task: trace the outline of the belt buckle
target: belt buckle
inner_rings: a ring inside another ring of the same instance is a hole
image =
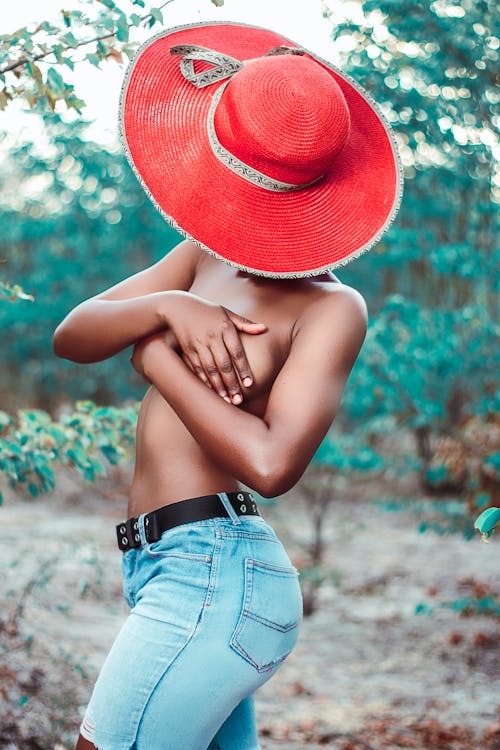
[[[128,520],[118,525],[117,529],[118,545],[120,550],[125,551],[132,548],[136,548],[140,546],[140,536],[138,528],[138,518],[129,518]]]

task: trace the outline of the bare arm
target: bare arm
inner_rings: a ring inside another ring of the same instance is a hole
[[[263,323],[255,323],[227,309],[191,294],[187,291],[192,285],[200,256],[204,253],[189,241],[183,241],[159,262],[80,304],[69,313],[56,329],[53,339],[54,352],[57,356],[80,363],[92,363],[106,359],[142,339],[156,333],[169,330],[188,364],[200,379],[211,386],[221,397],[238,405],[243,399],[242,383],[246,388],[252,386],[253,376],[238,331],[259,335],[267,329]]]
[[[264,496],[274,496],[283,493],[297,482],[329,428],[337,412],[346,382],[365,338],[367,322],[366,305],[361,295],[348,288],[310,308],[301,320],[288,359],[277,377],[270,394],[264,418],[259,418],[222,401],[190,372],[179,357],[158,337],[153,337],[136,346],[132,360],[135,368],[143,372],[169,403],[196,440],[211,457],[232,475]]]
[[[166,328],[163,311],[169,290],[187,290],[191,285],[200,251],[192,243],[182,242],[159,262],[83,302],[73,309],[59,325],[54,333],[53,344],[55,354],[60,357],[81,363],[97,362],[110,357],[144,337]]]

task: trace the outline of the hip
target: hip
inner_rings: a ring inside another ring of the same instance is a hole
[[[303,614],[302,598],[298,572],[273,528],[260,516],[243,516],[236,525],[231,518],[214,518],[182,524],[165,532],[158,541],[144,544],[123,554],[123,591],[132,613],[167,623],[173,627],[183,627],[192,633],[203,626],[218,634],[242,658],[258,671],[266,671],[284,660],[295,644]]]

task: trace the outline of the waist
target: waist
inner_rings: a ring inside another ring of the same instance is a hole
[[[127,516],[138,516],[144,513],[149,513],[172,504],[209,495],[217,494],[223,488],[225,492],[237,492],[241,489],[237,480],[222,473],[208,474],[204,471],[200,472],[197,467],[192,467],[186,472],[182,466],[174,476],[171,467],[165,475],[155,472],[147,474],[135,474],[129,492],[129,498],[127,510]]]
[[[201,521],[219,517],[232,519],[235,524],[239,523],[238,516],[260,516],[254,496],[250,492],[240,491],[222,492],[213,494],[190,498],[168,504],[147,513],[143,513],[136,517],[130,517],[116,526],[117,539],[119,548],[123,551],[141,546],[158,540],[165,531],[179,525],[196,521]]]

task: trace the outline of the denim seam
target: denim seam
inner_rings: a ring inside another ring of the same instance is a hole
[[[151,545],[148,545],[145,549],[147,555],[154,559],[166,559],[171,558],[187,560],[192,560],[198,562],[208,562],[207,555],[199,553],[185,553],[169,552],[167,551],[163,552],[160,550],[157,551],[149,549]]]
[[[164,664],[159,665],[157,672],[153,678],[153,685],[146,701],[142,707],[131,713],[132,720],[135,727],[135,735],[131,747],[135,747],[135,745],[141,721],[151,696],[165,673],[169,670],[185,649],[197,632],[203,617],[206,602],[208,594],[208,587],[207,594],[204,601],[201,606],[195,624],[186,638],[185,642],[166,667]],[[148,619],[146,615],[141,614],[140,617]],[[210,582],[211,568],[209,574],[209,580]],[[212,560],[215,558],[212,555]]]
[[[222,532],[222,536],[229,538],[244,538],[262,540],[280,544],[280,541],[265,533],[266,532],[251,531],[224,529]]]
[[[139,551],[137,548],[129,551],[134,553],[134,560],[129,573],[127,577],[123,576],[124,586],[124,592],[129,595],[125,597],[127,605],[131,607],[135,606],[136,600],[136,593],[133,585],[138,571]]]
[[[301,618],[298,618],[294,621],[286,625],[281,625],[275,622],[263,617],[259,616],[252,612],[246,610],[245,614],[247,619],[251,619],[262,624],[267,626],[279,632],[285,633],[288,632],[297,626],[301,622]]]
[[[210,569],[209,574],[209,580],[205,597],[204,608],[210,605],[214,594],[218,577],[219,567],[222,550],[222,540],[216,528],[215,535],[215,540],[212,548]]]
[[[285,577],[296,577],[298,573],[297,569],[293,566],[289,567],[267,562],[252,558],[251,560],[253,569],[255,568],[269,572],[275,573],[278,577],[281,575]]]
[[[241,655],[260,673],[268,671],[282,662],[287,658],[293,649],[293,648],[286,652],[282,655],[276,659],[266,663],[262,665],[258,665],[250,655],[246,651],[237,640],[233,645],[237,652]]]

